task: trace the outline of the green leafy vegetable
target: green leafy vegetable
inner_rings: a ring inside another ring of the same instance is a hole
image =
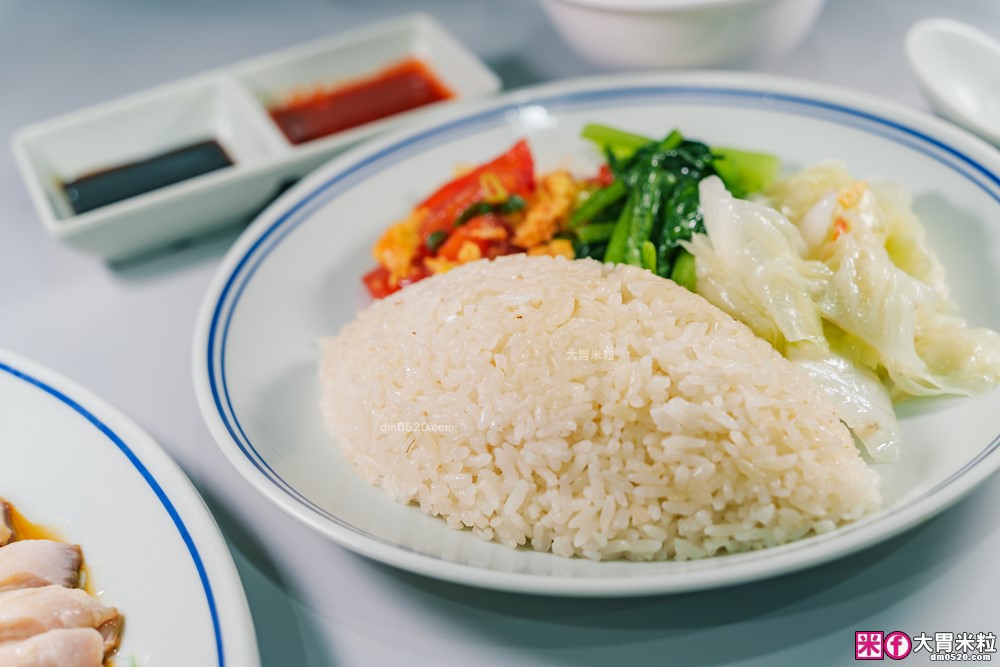
[[[609,206],[623,198],[627,194],[627,189],[624,183],[620,181],[616,181],[610,185],[594,192],[572,213],[569,223],[570,228],[575,228],[590,221]]]
[[[493,204],[488,202],[478,202],[471,205],[464,210],[456,219],[453,226],[458,227],[463,225],[475,217],[492,213],[510,214],[522,210],[526,205],[525,200],[518,195],[512,195],[501,203],[497,204]]]
[[[508,214],[519,211],[525,208],[526,204],[525,200],[520,196],[516,194],[512,195],[499,206],[499,210],[501,213]]]
[[[615,182],[592,193],[570,217],[569,230],[574,233],[576,256],[598,257],[599,245],[605,242],[603,260],[643,266],[664,277],[678,276],[693,289],[693,259],[681,247],[681,242],[704,230],[699,201],[699,182],[708,176],[719,175],[730,189],[742,197],[770,186],[777,175],[781,165],[774,156],[725,148],[712,148],[703,143],[686,139],[676,130],[658,140],[603,125],[588,124],[581,135],[596,144],[605,154]]]
[[[648,242],[653,232],[654,226],[658,216],[661,202],[661,187],[665,178],[663,173],[651,169],[646,177],[638,183],[637,196],[633,204],[634,208],[630,216],[629,232],[626,241],[623,262],[635,266],[642,266],[642,250],[644,243]]]
[[[680,241],[689,239],[694,232],[702,231],[698,197],[698,183],[702,178],[715,173],[712,167],[713,157],[709,147],[699,142],[683,140],[677,132],[673,132],[661,142],[651,142],[638,150],[626,161],[618,164],[618,180],[628,192],[628,198],[608,246],[604,261],[619,262],[642,266],[642,247],[647,240],[654,245],[656,263],[648,262],[661,275],[668,277]],[[586,227],[577,227],[577,233]]]
[[[494,209],[493,205],[486,202],[479,202],[471,205],[464,210],[456,219],[454,223],[454,227],[458,227],[466,223],[473,218],[482,215],[492,212]]]
[[[635,210],[639,194],[637,190],[632,190],[629,194],[624,208],[614,228],[608,243],[604,257],[604,262],[623,262],[625,257],[629,234],[631,229],[631,217]]]
[[[739,198],[764,190],[776,180],[780,172],[780,161],[775,155],[750,152],[728,148],[713,148],[712,152],[715,157],[713,165],[717,173],[724,182],[727,188],[734,196]]]
[[[608,241],[611,237],[616,224],[614,223],[597,223],[582,227],[576,231],[576,238],[583,243],[588,243],[604,242]]]
[[[656,274],[657,260],[657,254],[655,245],[649,241],[645,241],[641,249],[641,253],[642,267]]]
[[[691,291],[695,291],[696,283],[696,262],[694,256],[689,253],[685,250],[681,250],[674,263],[670,276],[673,281],[679,285],[686,288]]]
[[[603,242],[586,243],[577,241],[573,245],[575,258],[592,258],[601,261],[605,255],[606,251],[607,243]]]
[[[428,235],[425,241],[426,248],[432,252],[436,251],[445,241],[447,238],[447,234],[442,231],[435,231]]]
[[[661,234],[656,243],[668,250],[678,247],[680,241],[690,239],[693,233],[704,231],[700,209],[699,192],[699,179],[687,178],[677,184],[666,198]]]
[[[582,129],[581,136],[593,142],[604,151],[610,151],[617,159],[627,159],[637,150],[652,142],[652,139],[607,126],[596,124],[588,124]]]

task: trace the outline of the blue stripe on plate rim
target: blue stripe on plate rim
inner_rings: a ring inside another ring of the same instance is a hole
[[[75,411],[107,437],[129,461],[150,487],[172,520],[191,556],[199,576],[206,598],[213,624],[219,667],[224,667],[225,663],[222,636],[214,595],[202,559],[190,533],[173,504],[151,473],[125,442],[109,427],[76,401],[56,388],[4,362],[0,362],[0,370],[39,389],[60,401]]]
[[[217,413],[229,435],[246,458],[271,483],[299,503],[337,525],[366,538],[398,549],[436,560],[445,559],[392,542],[347,523],[301,494],[278,474],[257,451],[241,426],[230,399],[225,372],[226,343],[232,318],[244,290],[264,259],[294,230],[331,199],[352,186],[377,174],[387,160],[397,160],[443,141],[452,141],[490,126],[505,115],[535,104],[554,109],[604,108],[613,103],[650,105],[688,103],[703,103],[747,109],[768,109],[848,126],[900,144],[925,155],[961,174],[1000,204],[1000,176],[953,146],[920,130],[878,114],[841,103],[764,89],[690,85],[644,85],[601,88],[541,97],[525,97],[465,115],[402,138],[342,168],[299,198],[254,240],[227,277],[213,307],[207,340],[206,358],[209,386]],[[724,556],[708,562],[737,559],[742,562],[768,557],[768,553],[779,549],[786,554],[861,528],[871,520],[900,512],[904,507],[898,507],[823,535],[766,550]],[[907,504],[928,498],[954,482],[1000,448],[1000,434],[966,465]]]

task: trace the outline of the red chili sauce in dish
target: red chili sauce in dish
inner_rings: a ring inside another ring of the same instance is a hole
[[[292,95],[285,103],[269,108],[269,114],[291,143],[300,144],[391,115],[453,97],[453,93],[442,83],[424,63],[416,59],[408,59],[387,68],[370,77],[359,79],[331,89],[319,87]]]

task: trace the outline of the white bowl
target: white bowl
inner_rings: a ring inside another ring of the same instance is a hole
[[[542,0],[543,6],[564,39],[582,56],[596,65],[611,68],[703,67],[745,65],[776,58],[788,53],[800,44],[814,24],[826,0]]]

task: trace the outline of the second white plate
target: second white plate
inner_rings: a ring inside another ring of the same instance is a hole
[[[182,471],[154,441],[134,423],[83,388],[49,370],[0,349],[0,493],[30,520],[53,531],[58,539],[81,545],[91,582],[103,603],[117,607],[126,620],[116,664],[126,666],[254,667],[260,664],[253,624],[240,579],[224,539],[198,493]]]

